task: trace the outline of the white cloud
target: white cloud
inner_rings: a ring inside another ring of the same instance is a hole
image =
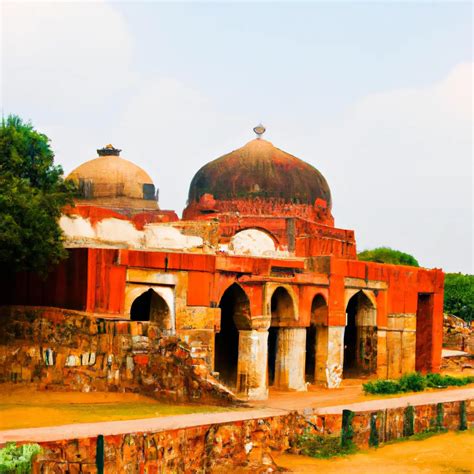
[[[472,271],[472,63],[458,65],[443,81],[425,88],[398,90],[370,95],[354,104],[338,122],[320,132],[317,155],[326,157],[330,162],[327,173],[335,202],[334,211],[337,225],[355,229],[359,249],[385,244],[413,253],[426,266],[440,266],[449,271]]]
[[[145,77],[143,68],[135,72],[134,61],[138,48],[124,18],[113,5],[105,2],[3,3],[2,100],[5,113],[15,113],[32,120],[36,127],[50,136],[59,162],[69,171],[82,162],[95,156],[95,149],[110,142],[123,149],[123,156],[144,167],[159,187],[161,207],[182,210],[192,176],[205,163],[240,146],[252,138],[251,128],[256,120],[267,119],[268,137],[275,145],[312,163],[326,175],[333,194],[335,219],[338,226],[355,229],[359,248],[388,245],[413,253],[426,266],[441,266],[446,270],[472,272],[472,63],[460,64],[443,80],[423,88],[386,91],[359,99],[340,117],[314,133],[315,125],[323,120],[312,107],[291,109],[283,106],[275,117],[254,117],[256,107],[247,96],[238,95],[232,103],[219,104],[217,95],[206,96],[194,85],[191,68],[186,78]],[[159,45],[153,45],[153,61],[160,62]],[[233,109],[249,109],[245,116],[233,114]],[[298,94],[293,86],[281,94]],[[272,101],[280,106],[279,96]]]
[[[8,2],[3,5],[3,51],[2,58],[4,104],[7,108],[28,114],[36,107],[42,107],[51,111],[62,112],[64,121],[70,120],[76,112],[86,107],[92,115],[111,97],[128,86],[135,76],[130,72],[133,44],[125,20],[110,4],[99,1],[94,3],[80,2]]]

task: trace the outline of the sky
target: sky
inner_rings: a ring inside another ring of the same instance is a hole
[[[123,150],[121,155],[146,169],[160,191],[160,208],[181,211],[185,207],[190,180],[202,165],[253,140],[252,128],[261,121],[267,127],[264,138],[322,171],[331,189],[336,227],[355,230],[358,250],[385,245],[413,254],[423,266],[454,272],[473,273],[473,205],[472,192],[473,80],[473,14],[471,2],[234,2],[193,3],[166,2],[1,2],[1,103],[3,115],[18,114],[50,137],[57,161],[67,173],[83,162],[95,157],[97,148],[109,143]]]

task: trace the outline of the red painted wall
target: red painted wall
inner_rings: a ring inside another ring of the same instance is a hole
[[[47,277],[43,278],[31,273],[4,274],[0,276],[1,287],[0,296],[0,304],[44,306],[55,306],[70,309],[85,310],[86,306],[88,282],[87,274],[88,268],[88,249],[69,249],[69,257],[53,267]]]

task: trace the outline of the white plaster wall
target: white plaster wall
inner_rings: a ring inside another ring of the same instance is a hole
[[[88,238],[86,239],[95,238],[96,234],[91,224],[89,219],[85,219],[79,216],[70,216],[62,215],[59,221],[59,224],[66,237],[72,239],[77,238],[81,239]]]
[[[198,247],[203,247],[203,238],[196,236],[188,236],[184,235],[177,229],[173,227],[153,224],[145,225],[145,232],[146,248],[182,249],[186,249]]]
[[[144,231],[137,230],[131,221],[113,218],[107,218],[98,222],[93,226],[89,220],[79,216],[70,216],[62,215],[59,221],[60,226],[70,244],[84,245],[83,239],[93,240],[100,244],[121,243],[133,248],[148,249],[161,249],[182,250],[202,247],[204,243],[202,238],[198,236],[191,236],[183,235],[180,230],[169,225],[157,224],[150,224],[146,226]]]
[[[144,239],[144,232],[137,230],[131,222],[119,219],[111,218],[106,218],[96,224],[96,235],[98,239],[111,242],[116,242],[125,243],[136,248],[142,246]]]
[[[274,240],[264,232],[256,229],[246,229],[234,235],[231,240],[228,249],[239,255],[264,256],[273,254],[276,250]]]

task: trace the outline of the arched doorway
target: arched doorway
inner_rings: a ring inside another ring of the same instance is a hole
[[[375,373],[377,368],[377,339],[376,316],[376,309],[370,300],[361,290],[351,297],[347,305],[346,312],[347,319],[344,336],[344,354],[343,375],[345,378],[356,377]]]
[[[271,300],[271,312],[272,322],[279,322],[283,320],[290,320],[294,319],[295,314],[293,300],[287,289],[282,287],[278,287],[272,295]]]
[[[306,348],[305,371],[305,378],[306,382],[312,383],[325,380],[325,368],[327,356],[327,321],[328,309],[326,301],[322,295],[318,294],[313,299],[311,307],[311,316],[310,323],[306,333]]]
[[[271,317],[271,327],[269,328],[267,361],[268,373],[268,386],[274,385],[276,372],[276,363],[278,356],[278,348],[279,326],[282,321],[294,320],[295,314],[293,300],[287,289],[283,287],[277,287],[273,293],[270,301]]]
[[[220,380],[225,384],[231,388],[236,389],[237,385],[237,366],[238,362],[239,328],[244,328],[248,327],[250,316],[250,305],[248,297],[239,285],[233,283],[224,293],[221,299],[219,306],[221,310],[221,325],[220,330],[215,336],[215,371],[219,373]]]
[[[172,330],[170,310],[165,300],[152,289],[148,289],[134,300],[131,306],[130,313],[130,319],[133,321],[148,321],[156,323],[162,330]]]

